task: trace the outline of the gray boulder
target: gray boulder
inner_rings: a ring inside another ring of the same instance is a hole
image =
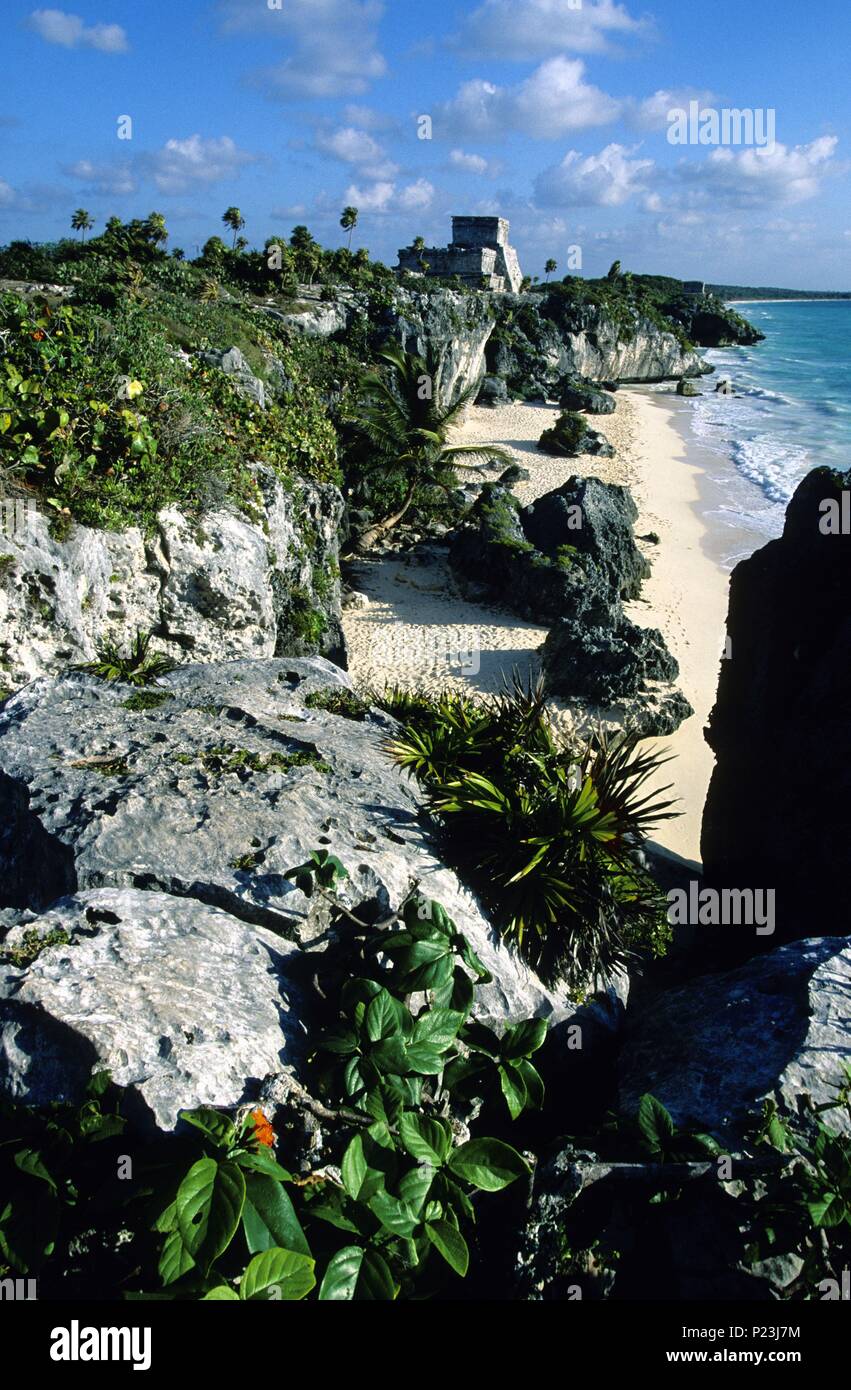
[[[568,380],[561,388],[559,403],[562,409],[596,415],[606,415],[614,413],[616,406],[615,398],[592,385]]]
[[[77,675],[32,684],[0,709],[0,906],[42,912],[59,896],[105,887],[152,892],[220,908],[238,921],[310,947],[328,924],[316,918],[316,899],[306,899],[283,875],[316,848],[329,847],[351,872],[346,891],[352,908],[371,903],[381,912],[399,904],[415,880],[450,913],[495,976],[480,992],[482,1014],[499,1022],[537,1014],[557,1019],[574,1011],[565,994],[547,990],[503,943],[454,874],[443,866],[419,817],[423,802],[416,785],[401,777],[382,747],[395,722],[377,710],[360,723],[314,706],[307,699],[350,687],[343,673],[325,661],[288,659],[183,667],[159,683],[152,695],[167,697],[152,708],[138,708],[129,688]]]
[[[488,375],[483,380],[475,404],[494,407],[508,403],[508,393],[505,381],[498,376]]]
[[[220,351],[213,350],[197,353],[199,359],[207,365],[216,368],[233,377],[238,388],[246,397],[255,401],[261,408],[265,409],[266,401],[264,383],[254,374],[240,349],[233,347]]]
[[[816,1105],[835,1099],[843,1062],[851,1058],[848,1019],[851,1014],[851,937],[802,940],[755,957],[733,971],[700,977],[653,1000],[652,1006],[628,1019],[620,1065],[619,1098],[621,1112],[635,1114],[641,1094],[651,1092],[666,1106],[678,1124],[698,1126],[733,1146],[739,1145],[746,1121],[758,1114],[763,1099],[773,1097],[783,1115],[796,1116],[802,1098],[808,1094]],[[824,1116],[829,1127],[851,1130],[847,1113],[838,1109]]]
[[[33,1104],[78,1099],[92,1070],[109,1069],[115,1082],[128,1088],[136,1122],[172,1130],[180,1110],[200,1105],[233,1106],[253,1098],[252,1091],[266,1075],[284,1070],[303,1058],[306,1041],[305,1015],[297,987],[286,975],[288,961],[299,951],[281,937],[193,899],[127,889],[102,888],[65,897],[34,922],[13,928],[3,944],[6,952],[31,944],[34,935],[48,943],[27,965],[0,964],[0,1085],[7,1096]]]
[[[702,394],[692,380],[688,378],[683,378],[677,384],[677,395],[684,397],[697,397]]]
[[[560,546],[569,544],[594,567],[611,593],[626,599],[639,597],[642,583],[650,574],[650,566],[635,544],[633,527],[638,518],[638,510],[628,489],[603,482],[595,477],[573,476],[559,488],[539,498],[521,510],[520,519],[526,537],[540,550],[549,555],[556,555]]]

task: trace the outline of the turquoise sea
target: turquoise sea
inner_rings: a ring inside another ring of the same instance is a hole
[[[699,382],[703,394],[690,411],[692,432],[701,444],[717,456],[715,519],[775,537],[782,530],[785,507],[801,477],[820,463],[844,470],[851,470],[851,301],[745,302],[734,307],[767,336],[756,346],[705,351],[717,373]],[[738,395],[731,397],[714,394],[714,381],[729,376]]]

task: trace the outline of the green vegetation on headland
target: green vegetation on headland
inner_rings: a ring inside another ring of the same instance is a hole
[[[462,400],[416,410],[405,381],[418,362],[390,363],[378,356],[406,306],[399,294],[427,299],[453,288],[477,322],[486,309],[494,318],[493,344],[520,344],[524,354],[545,330],[566,334],[587,328],[596,314],[613,323],[620,341],[630,341],[641,322],[676,336],[684,349],[701,340],[696,304],[683,296],[680,282],[622,272],[618,263],[599,281],[568,276],[517,300],[390,270],[363,251],[322,249],[304,225],[266,243],[263,250],[248,250],[239,209],[229,207],[223,220],[233,232],[232,245],[213,235],[195,262],[165,250],[169,234],[160,213],[125,223],[111,217],[101,234],[85,239],[91,220],[79,208],[74,223],[82,237],[40,246],[18,241],[0,250],[0,276],[9,286],[0,296],[0,330],[6,351],[0,376],[0,478],[34,494],[54,513],[59,535],[74,521],[117,530],[135,523],[151,531],[158,511],[171,504],[195,513],[229,501],[252,516],[262,504],[252,464],[262,461],[285,481],[296,476],[341,485],[358,527],[377,537],[397,514],[425,523],[452,509],[454,468],[463,461],[446,448],[446,432]],[[754,340],[748,324],[709,298],[700,305],[711,343]],[[340,303],[340,295],[357,304],[344,328],[308,338],[297,331],[298,316]],[[243,377],[218,365],[223,352],[236,347],[243,358]],[[381,393],[399,404],[386,415],[383,441],[380,436]],[[421,371],[439,378],[441,361],[426,354]],[[463,321],[456,299],[441,312]],[[346,209],[345,227],[350,230],[358,210]],[[34,282],[48,287],[47,293],[25,291]],[[422,429],[442,437],[430,445]]]
[[[706,287],[723,301],[738,300],[846,300],[851,299],[851,291],[819,291],[793,290],[775,287],[761,287],[729,285],[712,285]]]

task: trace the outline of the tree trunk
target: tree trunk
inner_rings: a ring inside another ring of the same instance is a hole
[[[411,483],[401,508],[394,514],[387,518],[368,527],[357,539],[355,548],[359,551],[365,551],[371,548],[376,541],[396,526],[406,513],[412,503],[416,487],[416,483]]]

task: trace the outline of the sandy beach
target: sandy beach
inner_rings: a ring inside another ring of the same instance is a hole
[[[561,485],[574,473],[590,474],[630,488],[640,511],[636,535],[657,534],[660,543],[639,542],[653,569],[640,600],[628,605],[629,614],[638,625],[660,628],[681,667],[679,685],[696,711],[664,745],[675,757],[660,781],[672,783],[683,815],[662,825],[655,840],[687,858],[699,858],[700,821],[713,760],[702,731],[715,698],[726,614],[728,576],[706,548],[706,528],[698,511],[700,470],[690,462],[684,434],[676,427],[673,406],[660,394],[622,388],[615,413],[592,421],[616,448],[615,458],[554,458],[537,451],[537,440],[559,413],[556,406],[513,404],[496,408],[472,407],[458,439],[500,443],[532,476],[516,484],[514,492],[524,504]],[[498,690],[513,667],[525,674],[538,670],[537,652],[548,630],[520,620],[515,615],[466,601],[458,592],[440,546],[427,546],[411,555],[363,562],[353,576],[358,590],[369,598],[369,606],[348,608],[343,616],[352,677],[357,688],[382,688],[387,683],[436,691],[448,688],[484,693]]]

